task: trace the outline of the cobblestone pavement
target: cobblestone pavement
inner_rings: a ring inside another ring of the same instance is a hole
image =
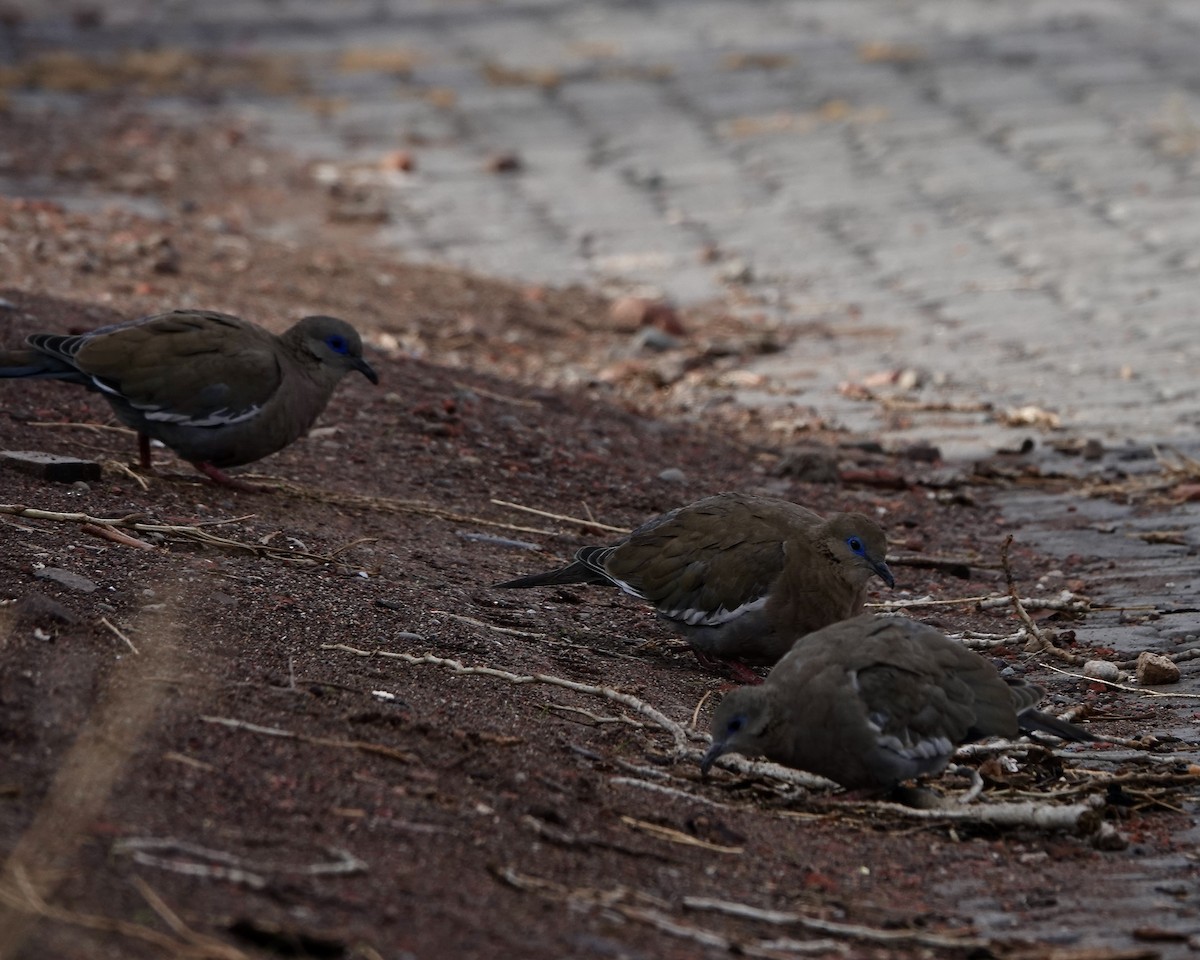
[[[68,17],[33,14],[17,36],[21,54],[65,44],[84,50],[162,44],[298,57],[312,86],[311,98],[260,97],[226,105],[263,124],[274,143],[362,167],[382,186],[390,218],[379,235],[409,258],[447,262],[524,281],[649,287],[686,303],[727,299],[801,331],[793,349],[752,366],[785,390],[742,390],[743,402],[816,405],[826,417],[855,428],[878,428],[876,407],[836,396],[833,387],[888,368],[913,368],[918,384],[909,397],[1047,408],[1072,428],[1107,440],[1192,437],[1199,421],[1200,313],[1192,274],[1199,261],[1200,7],[1191,0],[759,0],[732,5],[724,0],[478,2],[474,0],[212,0],[202,5],[110,0],[102,26],[83,31]],[[966,414],[908,427],[954,454],[975,454],[999,441],[990,417]],[[405,147],[418,164],[412,174],[381,174],[378,159]],[[522,169],[506,175],[484,169],[501,150],[518,154]]]
[[[1193,0],[531,0],[209,0],[202,4],[113,1],[102,26],[84,31],[59,12],[34,12],[0,58],[68,44],[97,52],[150,43],[297,57],[321,103],[265,95],[220,105],[260,124],[272,143],[329,161],[336,176],[351,168],[381,196],[388,215],[379,237],[408,259],[450,263],[527,282],[583,283],[660,292],[686,305],[715,302],[795,329],[789,349],[749,364],[737,398],[801,419],[813,414],[898,444],[927,439],[954,460],[1016,444],[1037,425],[1008,426],[997,412],[1030,406],[1055,415],[1069,436],[1099,439],[1110,451],[1094,465],[1072,460],[1073,469],[1110,469],[1158,442],[1195,450],[1200,413],[1200,249],[1200,4]],[[1080,636],[1128,652],[1175,649],[1200,635],[1200,503],[1143,512],[1105,500],[1020,491],[1001,500],[1020,537],[1086,574],[1106,600],[1180,611],[1132,627],[1118,611],[1093,614]],[[836,387],[896,370],[892,392],[907,404],[904,417]],[[403,148],[416,160],[412,173],[388,172],[380,160]],[[1135,535],[1148,529],[1177,529],[1179,544],[1146,543]],[[515,172],[488,170],[489,159],[507,150],[521,159]],[[1149,872],[1122,879],[1153,897]],[[1194,661],[1184,665],[1185,689],[1200,690]]]

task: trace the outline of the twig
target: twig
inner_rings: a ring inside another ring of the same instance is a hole
[[[630,528],[609,525],[590,519],[579,518],[545,511],[513,502],[492,498],[490,503],[516,510],[589,528],[595,528],[623,535],[630,533]]]
[[[487,676],[518,685],[537,683],[551,685],[602,698],[625,705],[648,719],[673,737],[676,755],[687,755],[689,734],[684,727],[637,697],[606,687],[585,684],[546,674],[523,675],[490,667],[467,667],[459,661],[428,654],[418,656],[406,653],[380,650],[366,650],[343,644],[322,644],[320,649],[341,651],[362,657],[380,657],[399,660],[414,665],[434,665],[450,670],[454,675],[469,676]]]
[[[472,385],[457,381],[452,381],[452,385],[457,388],[490,399],[518,406],[534,409],[541,409],[542,405],[539,401],[510,396]]]
[[[144,476],[131,469],[129,466],[122,462],[114,460],[104,460],[104,466],[132,480],[140,486],[143,491],[148,491],[151,486]]]
[[[631,828],[669,842],[696,847],[713,852],[728,854],[740,854],[744,852],[744,847],[725,846],[708,842],[677,830],[634,818],[626,815],[620,815],[620,821]]]
[[[553,537],[561,535],[557,531],[526,527],[456,512],[432,504],[419,501],[351,494],[307,487],[277,478],[265,477],[271,482],[270,491],[295,497],[380,513],[409,513],[457,523],[474,524],[523,533],[536,534]],[[265,479],[259,475],[249,474],[248,479]]]
[[[1013,540],[1013,535],[1009,533],[1001,547],[1001,562],[1013,608],[1031,635],[1032,639],[1025,649],[1030,653],[1047,652],[1068,663],[1077,664],[1081,662],[1081,658],[1059,648],[1043,635],[1028,613],[1019,595],[1009,560],[1009,550]]]
[[[697,703],[692,715],[689,725],[692,729],[696,729],[699,716],[704,705],[712,695],[713,691],[709,688],[703,695]]]
[[[894,814],[904,819],[942,821],[979,824],[1001,827],[1031,827],[1043,830],[1064,830],[1074,832],[1081,836],[1095,833],[1102,821],[1104,801],[1097,795],[1075,804],[1063,804],[1035,802],[973,804],[965,807],[949,800],[946,806],[918,808],[885,801],[860,803],[853,805],[862,810]],[[840,810],[849,810],[849,805],[839,800]]]
[[[139,651],[128,636],[113,624],[106,618],[106,617],[100,616],[99,623],[105,627],[126,644],[135,655],[139,655]]]
[[[135,437],[137,431],[127,427],[107,424],[76,422],[51,422],[29,421],[23,425],[28,427],[49,428],[66,428],[87,430],[93,432],[111,432]]]
[[[0,513],[34,519],[71,523],[102,528],[124,528],[136,531],[178,537],[185,540],[223,549],[242,551],[283,560],[300,560],[345,567],[336,557],[347,547],[339,548],[330,556],[290,548],[276,547],[261,543],[253,544],[214,535],[194,525],[174,525],[143,522],[141,513],[115,518],[100,518],[81,513],[65,513],[31,508],[17,504],[0,504]],[[350,546],[363,541],[354,541]]]
[[[379,755],[405,763],[417,763],[419,759],[412,754],[387,746],[363,741],[316,737],[276,728],[263,726],[236,719],[201,715],[199,719],[206,723],[221,725],[231,729],[240,730],[265,736],[294,740],[314,745],[356,750]]]
[[[556,703],[548,703],[545,708],[552,711],[577,714],[592,720],[594,725],[617,724],[626,724],[638,729],[644,729],[646,724],[621,716],[603,716],[582,708]]]
[[[531,632],[518,629],[499,626],[479,619],[442,610],[431,610],[430,614],[445,616],[455,620],[486,629],[499,634],[523,637],[533,639],[544,639],[546,635],[541,633]]]
[[[1039,664],[1059,673],[1091,683],[1100,683],[1113,688],[1140,694],[1147,697],[1156,698],[1177,698],[1200,699],[1200,694],[1181,692],[1164,692],[1140,687],[1136,687],[1068,671],[1054,666],[1043,661]]]
[[[971,566],[979,566],[978,562],[961,558],[932,556],[916,554],[890,554],[885,558],[889,566],[905,566],[921,569],[929,569],[941,571],[962,579],[971,579]]]
[[[111,542],[144,550],[153,551],[162,549],[156,546],[107,526],[101,526],[85,523],[80,528],[82,532],[107,540]]]
[[[957,598],[935,599],[928,596],[908,599],[899,599],[865,603],[866,607],[886,611],[905,609],[954,605],[975,605],[980,611],[1012,606],[1012,594],[1007,594],[1002,596],[986,595]],[[1028,610],[1051,610],[1084,613],[1094,609],[1086,598],[1072,596],[1061,595],[1056,598],[1020,598],[1020,603]]]
[[[501,881],[518,890],[531,893],[546,899],[616,913],[628,919],[644,923],[670,935],[709,947],[714,947],[726,953],[759,958],[779,958],[779,950],[770,950],[759,944],[735,941],[717,932],[685,924],[665,913],[671,905],[643,891],[622,887],[606,890],[591,888],[570,888],[552,881],[522,873],[511,866],[493,868],[494,875]],[[825,943],[818,952],[827,952],[831,949],[838,949],[841,945]],[[630,899],[650,906],[637,906],[629,904]]]
[[[332,862],[294,865],[269,862],[258,862],[172,838],[149,838],[120,839],[113,846],[113,853],[129,855],[137,863],[191,876],[225,880],[261,890],[270,883],[266,875],[276,874],[308,876],[357,874],[367,871],[367,864],[343,849],[332,849],[328,852],[335,858]]]
[[[692,802],[727,810],[736,808],[728,804],[723,803],[679,789],[633,777],[610,777],[609,782],[616,785],[631,786],[657,793],[682,799]]]
[[[805,916],[800,914],[762,909],[739,903],[700,897],[683,897],[682,904],[685,909],[720,913],[725,915],[777,925],[798,926],[806,930],[874,943],[913,944],[930,947],[967,950],[986,948],[990,942],[974,937],[932,933],[916,930],[887,930]]]

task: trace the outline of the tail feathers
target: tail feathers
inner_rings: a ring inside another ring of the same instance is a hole
[[[1026,733],[1037,731],[1050,734],[1064,740],[1078,742],[1095,742],[1098,738],[1086,730],[1076,725],[1040,711],[1029,709],[1018,714],[1018,724],[1021,730]]]
[[[83,383],[89,379],[76,368],[65,362],[34,350],[0,351],[0,378],[57,379]]]
[[[577,560],[561,568],[547,572],[528,575],[504,582],[493,584],[497,588],[523,588],[580,583],[595,584],[611,584],[609,579],[584,563]]]

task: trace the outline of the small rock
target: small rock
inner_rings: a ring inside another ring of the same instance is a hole
[[[1089,461],[1096,461],[1103,458],[1105,451],[1103,443],[1099,440],[1094,438],[1089,438],[1082,447],[1081,453],[1084,460]]]
[[[1136,667],[1136,674],[1139,684],[1152,686],[1176,683],[1180,680],[1181,672],[1178,666],[1166,656],[1144,651],[1138,657]]]
[[[0,451],[0,464],[7,467],[50,482],[74,483],[81,481],[95,481],[101,478],[101,467],[98,462],[34,451]]]
[[[1096,660],[1090,660],[1083,665],[1082,673],[1089,678],[1111,682],[1118,682],[1120,674],[1118,667],[1110,661]]]
[[[401,172],[413,172],[416,168],[416,157],[408,150],[396,150],[385,155],[380,162],[381,168],[386,171]]]
[[[922,441],[902,449],[901,454],[907,459],[919,462],[932,463],[939,462],[942,458],[940,448],[927,442]]]
[[[722,280],[733,283],[751,283],[754,278],[754,271],[750,264],[739,258],[735,258],[722,266],[720,273]]]
[[[631,348],[635,353],[645,350],[660,352],[679,348],[683,344],[678,338],[663,330],[651,326],[647,326],[635,334],[631,342]]]
[[[45,567],[34,571],[35,577],[52,581],[68,589],[86,593],[94,592],[99,589],[97,584],[89,579],[78,574],[59,568]]]
[[[514,152],[507,151],[494,154],[487,159],[486,166],[487,171],[493,173],[509,173],[521,171],[523,164],[520,156]]]
[[[675,336],[682,336],[686,333],[675,307],[666,301],[634,296],[627,296],[616,299],[612,304],[609,311],[610,319],[616,329],[631,330],[646,327],[653,327]]]
[[[658,479],[670,483],[680,484],[686,482],[686,474],[682,469],[673,467],[665,469],[658,474]]]

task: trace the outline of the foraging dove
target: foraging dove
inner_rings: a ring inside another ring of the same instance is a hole
[[[766,664],[776,663],[799,637],[862,611],[868,578],[876,574],[892,587],[895,581],[885,562],[886,537],[879,525],[859,513],[838,513],[827,519],[790,501],[738,493],[723,493],[688,504],[645,523],[626,538],[610,546],[581,548],[567,567],[496,584],[504,589],[575,583],[610,584],[653,605],[659,617],[684,636],[700,658],[726,659],[747,683],[762,680],[736,661]]]
[[[157,439],[216,482],[235,487],[246,486],[226,476],[221,469],[256,461],[289,445],[306,432],[325,407],[343,375],[355,369],[376,384],[379,377],[362,357],[362,341],[354,328],[342,320],[324,316],[307,316],[279,336],[237,317],[210,311],[179,310],[104,327],[76,336],[34,334],[26,339],[27,349],[0,352],[0,378],[60,379],[102,393],[122,422],[138,431],[142,466],[150,467],[149,439]]]
[[[764,685],[733,690],[719,705],[712,726],[712,745],[700,764],[704,773],[726,752],[765,757],[781,764],[824,776],[848,788],[889,788],[903,780],[944,770],[959,743],[995,736],[1013,738],[1021,731],[1039,730],[1069,740],[1094,740],[1086,730],[1033,709],[1045,693],[1041,687],[1023,680],[1002,678],[991,662],[924,624],[905,618],[864,615],[824,628],[801,639],[770,673]]]

